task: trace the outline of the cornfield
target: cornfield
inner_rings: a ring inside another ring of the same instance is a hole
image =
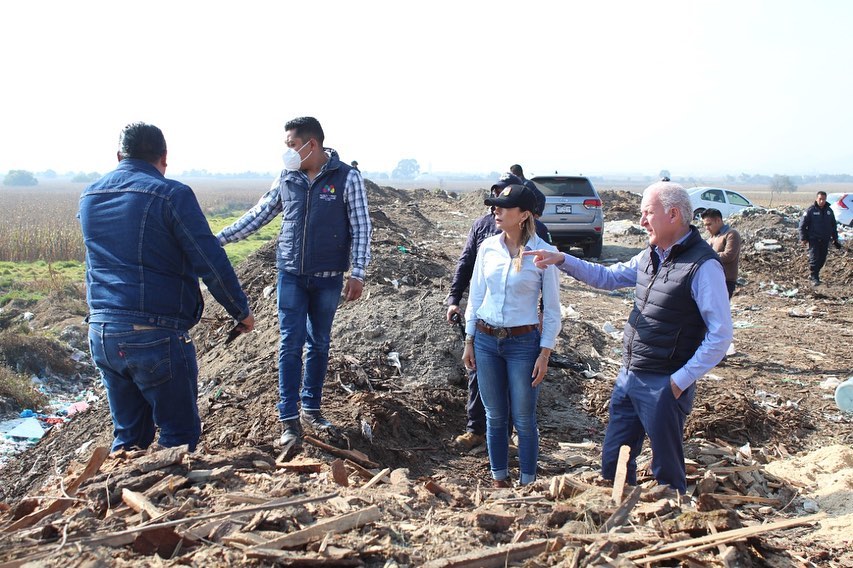
[[[0,261],[23,262],[45,261],[52,262],[68,260],[83,261],[86,256],[77,215],[79,196],[86,185],[62,181],[48,180],[35,187],[20,188],[0,186]],[[203,209],[207,215],[246,210],[269,188],[270,179],[246,179],[224,180],[190,180],[189,184],[193,187]]]

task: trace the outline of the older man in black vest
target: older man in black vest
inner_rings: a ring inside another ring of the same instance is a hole
[[[636,458],[648,433],[653,454],[652,472],[658,482],[670,486],[682,493],[686,492],[683,438],[685,420],[692,408],[696,381],[721,361],[732,338],[732,322],[723,269],[718,257],[690,223],[691,211],[689,196],[680,185],[662,180],[645,189],[641,204],[641,224],[649,233],[649,246],[630,260],[607,267],[581,260],[567,254],[544,251],[531,251],[540,267],[551,264],[586,284],[603,289],[635,286],[635,303],[624,329],[623,362],[611,396],[610,417],[602,450],[602,478],[614,480],[620,447],[629,445],[628,483],[636,484]]]

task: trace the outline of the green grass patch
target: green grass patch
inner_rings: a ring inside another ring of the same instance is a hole
[[[280,229],[280,219],[276,218],[251,236],[244,240],[226,245],[225,250],[232,265],[236,266],[252,253],[269,241],[276,238]],[[214,216],[208,217],[208,222],[214,234],[218,233],[222,229],[239,219],[239,216],[233,215],[231,216]]]
[[[50,263],[44,261],[26,262],[18,262],[2,261],[0,265],[0,306],[4,305],[14,299],[29,301],[39,300],[56,291],[64,289],[68,284],[84,282],[85,277],[85,268],[84,263],[77,261],[61,261]]]

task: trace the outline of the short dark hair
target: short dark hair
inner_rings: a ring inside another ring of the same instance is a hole
[[[324,140],[324,132],[318,120],[313,117],[299,117],[288,121],[285,125],[285,131],[294,131],[294,136],[303,140],[315,138],[322,147]]]
[[[131,158],[144,160],[151,163],[157,162],[167,151],[166,141],[162,132],[158,127],[142,122],[135,122],[125,126],[120,135],[118,153],[122,159]]]
[[[510,168],[510,173],[523,178],[524,176],[523,169],[521,165],[517,164],[513,164]]]
[[[701,213],[701,218],[704,219],[710,218],[714,219],[718,219],[722,220],[723,217],[721,211],[715,208],[708,208]]]
[[[827,193],[825,191],[821,190],[819,190],[816,194],[816,196],[821,196],[821,195],[825,198],[827,197]]]

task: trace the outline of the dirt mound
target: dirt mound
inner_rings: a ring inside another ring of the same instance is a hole
[[[605,221],[628,220],[638,222],[640,215],[640,203],[642,198],[641,194],[632,192],[625,190],[605,190],[600,193],[603,204],[603,210]]]

